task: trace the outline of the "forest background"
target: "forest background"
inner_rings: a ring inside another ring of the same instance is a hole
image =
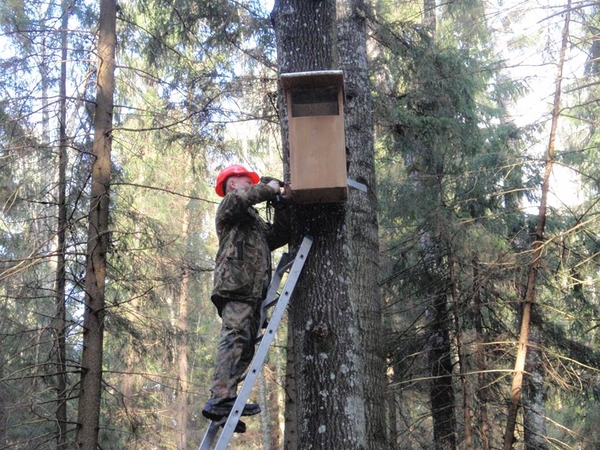
[[[598,105],[600,42],[600,7],[594,2],[456,0],[448,2],[378,0],[354,10],[365,25],[372,102],[374,153],[380,262],[371,272],[381,291],[381,350],[386,362],[384,437],[385,449],[459,448],[596,449],[600,444],[598,297]],[[98,447],[105,449],[196,449],[207,424],[199,412],[207,398],[219,320],[209,300],[216,247],[213,219],[218,198],[212,188],[217,172],[231,162],[243,162],[264,174],[284,177],[286,158],[280,131],[277,52],[270,5],[252,1],[124,1],[116,6],[116,62],[112,122],[103,135],[111,137],[110,180],[101,185],[111,197],[101,239],[105,239],[106,282],[101,316],[104,334],[100,362]],[[98,56],[103,54],[99,3],[0,0],[0,449],[72,448],[89,403],[84,398],[86,308],[93,255],[92,232],[100,230],[93,215],[97,133],[100,102]],[[291,448],[286,435],[286,338],[283,326],[253,396],[264,408],[259,420],[252,419],[247,433],[235,437],[230,448]],[[517,380],[525,373],[522,392]]]

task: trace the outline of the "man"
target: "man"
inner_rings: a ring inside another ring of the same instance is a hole
[[[224,169],[217,176],[216,193],[223,198],[216,212],[216,229],[219,242],[214,275],[214,286],[211,298],[223,322],[218,343],[210,399],[202,410],[203,415],[214,421],[228,415],[236,399],[238,383],[251,362],[255,349],[255,340],[259,327],[261,301],[265,297],[270,279],[271,251],[288,243],[290,230],[288,209],[285,203],[286,195],[282,195],[280,183],[275,180],[260,184],[258,174],[237,163]],[[253,205],[270,200],[275,204],[274,224],[266,224]],[[254,415],[260,412],[259,404],[246,404],[242,415]],[[246,431],[243,422],[239,422],[236,432]]]

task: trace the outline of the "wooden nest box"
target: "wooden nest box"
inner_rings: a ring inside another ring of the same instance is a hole
[[[280,79],[284,92],[287,106],[289,129],[290,167],[291,185],[294,201],[298,203],[328,203],[344,201],[347,197],[347,175],[343,109],[344,103],[344,87],[342,71],[332,70],[281,74]]]

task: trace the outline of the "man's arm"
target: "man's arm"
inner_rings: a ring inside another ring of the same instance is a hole
[[[256,204],[272,199],[279,191],[278,184],[276,189],[271,183],[267,184],[260,183],[244,189],[238,189],[227,194],[221,202],[217,212],[217,222],[242,221],[249,217],[248,208]]]

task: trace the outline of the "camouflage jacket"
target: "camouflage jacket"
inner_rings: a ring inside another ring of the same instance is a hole
[[[252,205],[272,199],[273,191],[266,184],[257,184],[245,189],[239,189],[226,195],[219,205],[216,215],[216,229],[219,243],[214,274],[214,284],[211,299],[220,311],[223,301],[236,300],[255,301],[264,297],[270,281],[270,252],[288,243],[290,234],[289,212],[287,207],[275,209],[274,224],[267,224]]]

